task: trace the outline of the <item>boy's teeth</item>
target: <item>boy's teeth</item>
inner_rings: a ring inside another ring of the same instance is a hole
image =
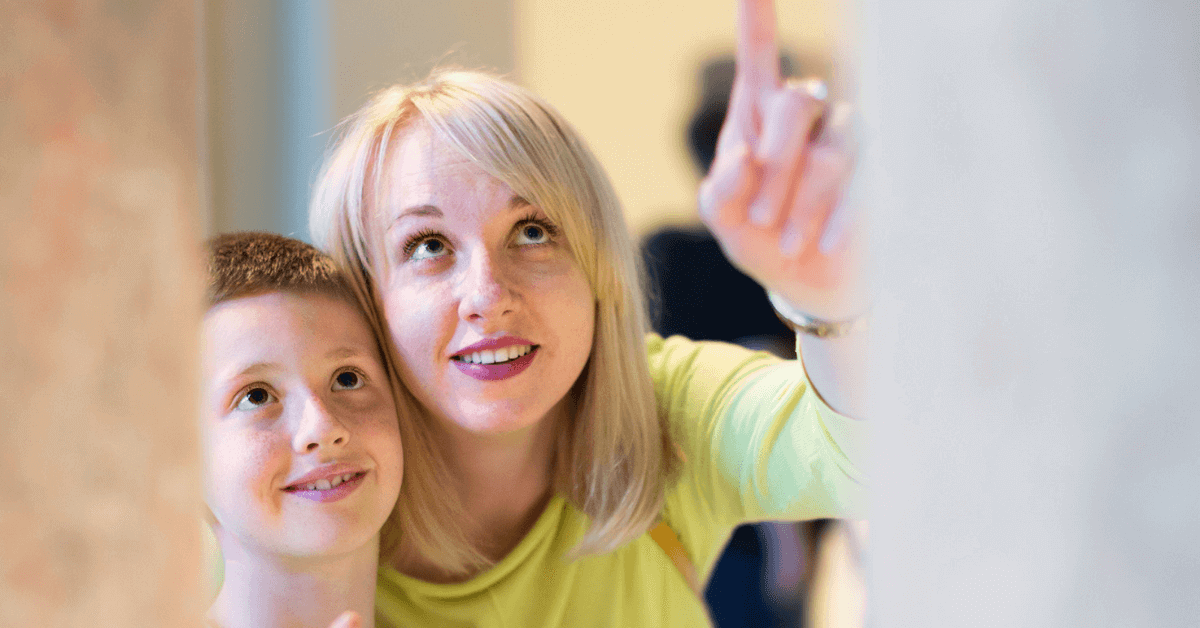
[[[512,346],[495,350],[485,350],[461,356],[458,358],[462,361],[475,364],[491,364],[507,362],[527,354],[532,350],[532,345],[521,345],[519,346]]]
[[[351,480],[355,477],[356,473],[348,473],[340,476],[336,476],[331,479],[322,479],[315,482],[306,484],[300,487],[303,490],[315,491],[316,490],[329,490]]]

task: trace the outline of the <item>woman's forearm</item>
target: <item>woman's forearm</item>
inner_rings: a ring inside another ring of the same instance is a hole
[[[858,419],[865,419],[865,387],[867,362],[866,339],[868,332],[865,326],[859,325],[844,335],[833,338],[820,338],[806,334],[799,334],[798,350],[807,374],[814,389],[827,405],[841,414]]]

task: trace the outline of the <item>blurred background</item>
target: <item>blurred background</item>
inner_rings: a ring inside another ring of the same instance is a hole
[[[423,2],[412,0],[210,0],[203,3],[204,40],[211,231],[264,228],[307,239],[305,219],[307,196],[333,125],[365,103],[369,93],[394,83],[422,79],[433,66],[447,64],[497,71],[536,91],[560,110],[584,135],[612,178],[637,235],[664,224],[692,222],[698,174],[686,147],[686,124],[701,100],[701,71],[706,60],[733,51],[735,6],[727,0],[519,0]],[[777,6],[782,41],[807,74],[829,76],[841,16],[836,3],[819,0],[794,0]]]

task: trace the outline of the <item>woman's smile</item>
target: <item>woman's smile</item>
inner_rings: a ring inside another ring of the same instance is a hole
[[[501,380],[516,376],[526,370],[535,359],[538,346],[522,338],[508,336],[500,338],[484,340],[473,344],[455,353],[451,358],[452,364],[467,376],[483,381]]]

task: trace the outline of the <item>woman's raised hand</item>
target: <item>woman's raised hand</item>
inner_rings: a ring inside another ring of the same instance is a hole
[[[773,0],[739,0],[736,74],[729,109],[720,135],[714,162],[699,191],[700,214],[734,265],[805,313],[832,321],[859,315],[863,308],[861,266],[861,240],[851,206],[839,202],[854,165],[848,138],[848,108],[827,106],[824,85],[818,81],[782,81],[780,77]]]

